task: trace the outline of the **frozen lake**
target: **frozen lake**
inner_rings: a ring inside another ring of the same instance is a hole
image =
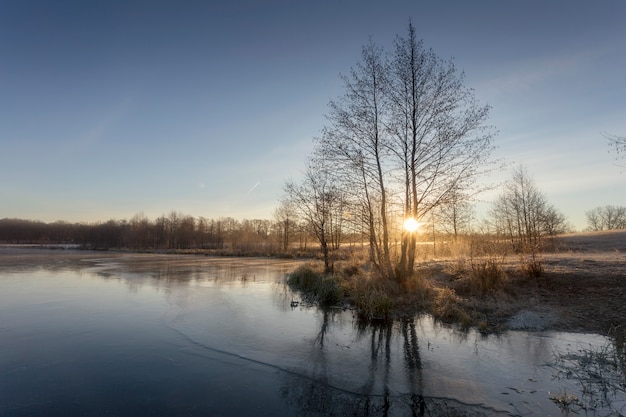
[[[139,416],[248,416],[290,416],[355,415],[386,416],[563,415],[548,392],[584,396],[575,380],[555,378],[554,353],[605,345],[607,340],[598,335],[514,332],[485,336],[473,331],[461,332],[433,321],[429,316],[392,323],[363,324],[348,310],[322,311],[313,306],[291,304],[299,298],[284,285],[284,276],[298,265],[295,261],[163,255],[126,255],[77,251],[0,248],[0,416]],[[609,411],[600,407],[587,415],[609,415]],[[615,399],[612,407],[624,405],[624,397]]]

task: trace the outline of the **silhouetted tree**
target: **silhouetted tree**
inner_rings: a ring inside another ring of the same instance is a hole
[[[204,249],[208,241],[209,227],[209,220],[203,217],[199,217],[197,221],[196,238],[196,243],[199,248]]]
[[[489,160],[491,149],[492,129],[484,124],[488,116],[489,106],[478,106],[472,90],[464,86],[464,75],[457,71],[453,63],[442,60],[416,40],[414,26],[409,22],[407,38],[396,37],[394,54],[384,56],[382,49],[370,43],[363,48],[360,61],[348,76],[342,77],[345,93],[330,103],[329,121],[317,143],[316,152],[333,163],[338,173],[336,179],[345,182],[344,189],[352,206],[350,212],[359,213],[366,226],[372,262],[382,276],[402,281],[413,273],[416,248],[416,233],[402,232],[399,257],[391,249],[392,234],[401,217],[420,219],[447,201],[451,194],[471,185]]]
[[[92,228],[91,235],[88,240],[93,246],[99,249],[104,249],[122,247],[124,233],[125,221],[120,221],[112,219],[104,223],[97,223]]]
[[[278,207],[274,212],[274,216],[276,229],[280,238],[280,246],[283,251],[288,251],[291,243],[290,236],[296,228],[296,211],[295,209],[289,200],[281,200]]]
[[[390,248],[390,231],[387,183],[389,167],[385,166],[390,148],[385,132],[384,120],[387,108],[384,96],[388,81],[382,50],[371,42],[362,49],[361,60],[351,72],[350,76],[342,76],[345,93],[338,99],[330,102],[330,110],[328,117],[330,125],[324,128],[322,137],[318,141],[318,152],[325,160],[330,161],[339,173],[339,178],[346,183],[345,189],[349,195],[356,212],[364,213],[362,219],[367,226],[370,248],[370,259],[384,277],[393,277]]]
[[[467,196],[458,190],[450,193],[444,204],[439,207],[435,216],[440,227],[444,232],[453,236],[455,241],[460,234],[469,232],[473,211],[472,207]]]
[[[50,226],[43,222],[18,219],[11,219],[5,218],[0,220],[0,242],[16,244],[39,243],[50,240]]]
[[[154,235],[154,226],[146,216],[142,213],[138,213],[130,220],[129,224],[128,246],[135,249],[145,249],[154,247],[155,243]]]
[[[341,206],[342,196],[332,179],[331,173],[323,160],[309,161],[301,183],[288,181],[285,186],[285,200],[297,210],[298,216],[304,220],[309,230],[319,242],[324,261],[324,273],[330,273],[332,269],[329,244],[332,234],[332,221],[333,215],[337,208]]]
[[[223,217],[219,219],[222,244],[222,248],[229,248],[234,251],[238,246],[241,239],[241,223],[237,220],[231,217]]]
[[[492,214],[498,233],[507,237],[516,250],[522,252],[537,253],[540,249],[541,239],[545,236],[561,233],[565,227],[565,218],[552,206],[548,203],[545,197],[539,190],[525,168],[521,166],[514,171],[512,179],[504,185],[504,189],[493,205]]]
[[[413,25],[409,23],[407,38],[396,37],[394,57],[391,61],[391,73],[390,104],[393,118],[389,124],[394,141],[394,150],[400,165],[404,180],[404,218],[422,219],[435,208],[447,202],[464,188],[469,187],[487,162],[492,149],[491,140],[493,136],[491,128],[485,125],[489,111],[489,106],[482,106],[477,103],[472,90],[464,86],[464,74],[458,72],[451,61],[443,61],[430,49],[425,49],[422,41],[417,41]],[[410,275],[414,267],[416,234],[403,231],[400,261],[396,269],[401,278]]]
[[[204,246],[211,249],[223,249],[223,241],[221,225],[221,221],[213,219],[207,222],[207,241]]]
[[[586,211],[586,216],[589,230],[596,231],[619,229],[626,229],[626,207],[620,206],[606,205]]]

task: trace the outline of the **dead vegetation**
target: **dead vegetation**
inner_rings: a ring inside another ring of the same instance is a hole
[[[553,239],[541,254],[527,257],[511,254],[493,256],[484,251],[481,255],[471,257],[441,252],[444,256],[436,258],[424,257],[412,278],[402,288],[396,282],[375,280],[360,258],[353,256],[337,262],[335,278],[341,283],[344,299],[365,318],[396,318],[423,312],[431,314],[437,319],[464,327],[475,327],[482,331],[498,331],[510,328],[538,330],[562,330],[608,334],[611,329],[626,329],[626,231],[612,231],[567,235]]]

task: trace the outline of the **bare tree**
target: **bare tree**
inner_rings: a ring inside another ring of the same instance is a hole
[[[195,218],[189,215],[185,215],[181,218],[177,233],[177,242],[178,248],[189,248],[195,246],[196,223]]]
[[[208,233],[209,227],[209,220],[201,216],[197,219],[196,236],[196,243],[199,248],[204,249],[207,242]]]
[[[604,207],[604,212],[603,219],[607,229],[609,230],[618,229],[622,229],[626,228],[626,207],[620,206],[616,206],[608,205]]]
[[[552,237],[565,233],[569,230],[572,230],[566,219],[564,215],[553,206],[551,205],[547,205],[544,211],[543,216],[541,220],[545,234]]]
[[[473,213],[473,209],[468,196],[461,191],[452,191],[446,201],[439,208],[436,215],[440,228],[446,233],[452,235],[456,241],[460,234],[469,231]]]
[[[600,215],[600,208],[598,207],[591,210],[585,212],[586,217],[588,226],[588,230],[595,231],[599,231],[603,230],[603,224],[602,219]]]
[[[588,224],[588,230],[597,231],[619,229],[626,229],[626,207],[620,206],[607,205],[605,206],[597,207],[591,210],[585,212]]]
[[[399,258],[390,245],[393,228],[402,217],[420,220],[435,208],[445,203],[453,192],[470,186],[488,160],[491,150],[492,129],[484,125],[490,107],[477,105],[472,89],[465,88],[463,73],[458,73],[453,63],[440,60],[432,50],[427,50],[416,39],[414,27],[409,22],[408,37],[396,37],[394,54],[386,55],[371,42],[363,48],[361,60],[351,72],[349,77],[343,77],[345,94],[330,104],[329,123],[318,143],[318,151],[335,163],[341,180],[349,184],[346,189],[351,191],[352,213],[361,213],[368,230],[371,259],[383,277],[403,281],[413,273],[416,248],[416,235],[407,231],[402,234]]]
[[[168,249],[176,249],[178,246],[178,231],[183,214],[172,210],[169,215],[166,219],[168,242]]]
[[[514,171],[512,179],[505,184],[503,192],[494,203],[492,214],[498,233],[507,237],[516,251],[536,254],[540,249],[541,239],[545,236],[553,235],[563,232],[566,226],[564,216],[548,203],[544,195],[540,192],[535,183],[524,167],[520,166]]]
[[[218,220],[211,220],[208,226],[208,230],[209,246],[213,249],[220,249],[220,250],[224,248],[224,238],[223,223],[219,218]]]
[[[297,218],[296,211],[292,203],[288,200],[284,200],[279,203],[278,207],[274,212],[274,216],[276,224],[276,228],[280,237],[280,246],[283,251],[289,251],[291,240],[290,238],[296,227]]]
[[[152,236],[153,228],[149,220],[142,211],[135,215],[130,221],[128,235],[129,233],[128,242],[129,246],[136,249],[145,249],[154,245]]]
[[[393,272],[390,253],[390,226],[388,216],[387,172],[389,167],[384,165],[389,148],[384,132],[385,107],[386,103],[384,96],[387,86],[387,73],[381,49],[371,42],[362,49],[361,60],[348,76],[343,76],[345,94],[338,99],[330,102],[330,111],[327,116],[330,123],[323,131],[322,137],[318,139],[318,153],[324,159],[334,164],[338,180],[342,181],[353,205],[353,212],[362,214],[362,220],[367,226],[369,239],[371,260],[384,277],[393,277]]]
[[[231,250],[236,250],[239,245],[241,241],[241,236],[242,232],[241,227],[241,222],[231,217],[221,217],[219,220],[221,234],[223,242],[222,246]]]
[[[319,242],[324,261],[324,273],[332,273],[333,267],[330,258],[330,242],[332,234],[332,221],[334,213],[341,204],[342,196],[332,179],[331,174],[323,160],[315,160],[308,163],[303,180],[299,183],[290,180],[285,186],[286,204],[290,204],[298,211],[298,216],[305,221],[309,229]]]
[[[492,149],[491,140],[493,136],[491,128],[484,125],[490,109],[477,103],[472,90],[464,86],[464,73],[458,73],[453,63],[441,60],[431,49],[425,49],[422,41],[417,41],[413,25],[409,23],[407,38],[397,37],[395,43],[395,53],[390,63],[391,80],[389,94],[393,117],[389,122],[391,133],[395,140],[393,148],[402,168],[404,183],[404,217],[420,220],[433,209],[442,205],[462,189],[470,186],[480,172],[480,168],[487,162]],[[415,234],[404,230],[401,249],[401,259],[396,271],[403,277],[412,274],[415,258]]]

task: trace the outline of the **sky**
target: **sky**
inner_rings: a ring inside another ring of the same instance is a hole
[[[361,48],[370,40],[389,51],[396,35],[405,35],[410,18],[420,39],[442,59],[452,59],[480,103],[492,106],[488,123],[497,129],[494,157],[506,160],[509,170],[495,173],[485,181],[505,181],[516,166],[524,165],[546,197],[578,231],[586,226],[585,211],[601,205],[626,205],[626,168],[619,168],[602,132],[626,137],[626,2],[622,0],[501,1],[333,0],[134,1],[0,0],[0,217],[51,221],[92,222],[129,218],[140,212],[153,219],[173,210],[199,218],[272,219],[287,180],[300,178],[305,161],[326,122],[329,101],[343,94],[340,74],[347,74],[360,58]],[[494,192],[481,197],[485,203],[494,197]]]

